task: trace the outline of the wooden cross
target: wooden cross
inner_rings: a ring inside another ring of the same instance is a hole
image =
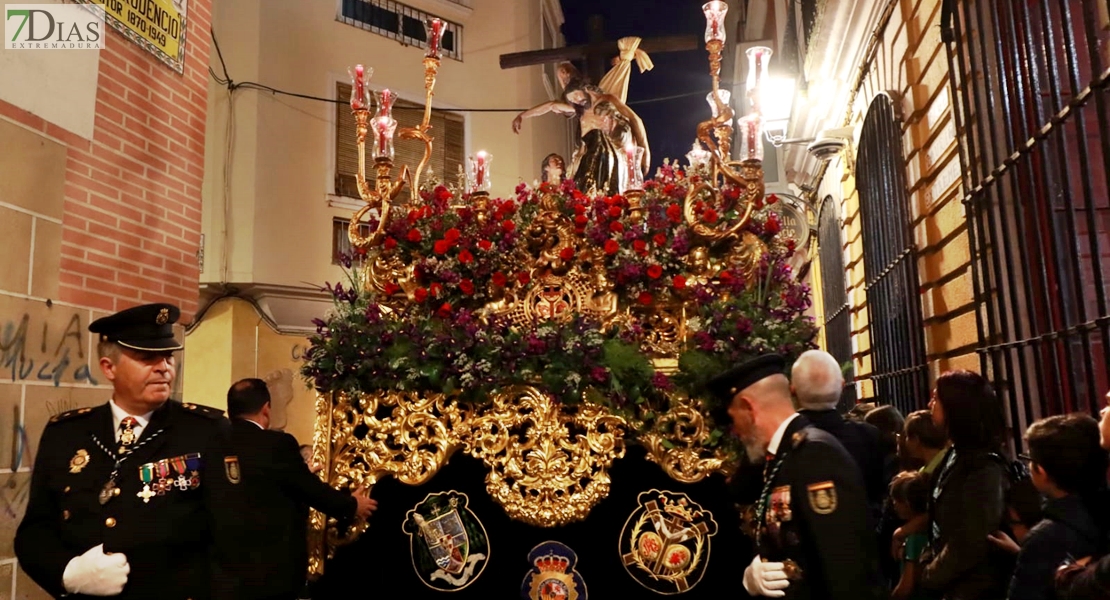
[[[619,53],[617,42],[605,40],[603,18],[599,15],[592,15],[587,22],[589,38],[588,44],[541,50],[520,52],[500,55],[500,68],[505,69],[564,61],[585,60],[586,64],[585,74],[595,84],[599,82],[609,67],[609,59]],[[638,47],[649,54],[663,52],[675,52],[699,49],[702,37],[695,35],[677,35],[652,38],[644,38]]]

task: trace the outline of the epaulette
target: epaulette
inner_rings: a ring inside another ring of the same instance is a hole
[[[78,416],[86,415],[93,410],[91,407],[84,407],[76,409],[70,410],[56,415],[50,418],[49,423],[56,423],[68,420]]]
[[[796,432],[792,435],[791,441],[791,445],[792,449],[797,449],[807,438],[807,431],[803,429]]]
[[[205,416],[214,419],[219,419],[224,416],[224,412],[221,410],[213,407],[185,402],[187,403],[182,403],[182,408],[186,409],[189,412],[199,415]]]

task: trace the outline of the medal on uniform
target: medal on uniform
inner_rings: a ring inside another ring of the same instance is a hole
[[[174,470],[178,475],[174,483],[174,484],[178,489],[183,491],[189,489],[189,483],[187,475],[188,468],[187,470],[186,455],[171,458],[170,460]]]
[[[173,484],[170,478],[170,466],[168,461],[163,459],[154,464],[156,474],[158,478],[152,489],[160,496],[165,494],[171,488]]]
[[[200,484],[199,470],[201,466],[201,457],[200,453],[192,453],[185,456],[187,469],[189,470],[189,484],[192,489],[198,488]]]
[[[106,505],[116,494],[116,484],[113,477],[102,488],[99,493],[98,497],[100,505]]]
[[[139,467],[139,472],[140,478],[143,483],[143,490],[137,493],[136,496],[142,499],[144,504],[149,503],[150,498],[158,494],[151,490],[150,484],[154,479],[154,472],[155,468],[154,463],[148,463]]]

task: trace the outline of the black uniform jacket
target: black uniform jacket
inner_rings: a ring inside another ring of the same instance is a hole
[[[887,495],[887,482],[884,476],[884,454],[879,430],[871,424],[847,420],[836,410],[802,410],[798,413],[807,418],[812,425],[833,435],[844,447],[860,467],[869,503],[876,517],[880,513],[883,502]]]
[[[804,416],[797,416],[787,427],[775,457],[768,463],[766,471],[771,483],[765,487],[767,507],[759,537],[758,552],[762,558],[772,562],[793,561],[800,569],[786,590],[787,599],[864,600],[882,597],[882,587],[878,567],[875,534],[870,525],[866,492],[858,466],[839,441],[829,433],[810,425]]]
[[[117,462],[112,454],[118,451],[109,404],[66,412],[52,418],[44,430],[35,460],[28,506],[15,536],[15,552],[22,567],[35,582],[56,597],[64,594],[63,572],[71,559],[102,543],[106,553],[124,553],[131,571],[120,599],[235,598],[236,522],[242,507],[236,458],[226,455],[229,427],[220,410],[169,401],[155,411],[131,451],[120,464],[115,479],[115,490],[100,498]]]
[[[300,454],[297,440],[287,433],[265,430],[248,420],[234,419],[232,423],[233,446],[242,464],[244,484],[251,510],[243,519],[248,530],[243,540],[247,567],[243,574],[243,598],[261,598],[297,594],[305,584],[307,568],[307,519],[310,506],[330,516],[344,518],[354,517],[358,502],[348,493],[333,489],[311,473]]]

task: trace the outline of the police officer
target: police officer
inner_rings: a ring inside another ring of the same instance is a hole
[[[174,352],[183,348],[174,338],[172,327],[179,317],[179,308],[168,304],[151,304],[128,309],[93,322],[88,330],[99,335],[98,352],[100,369],[113,388],[111,399],[103,405],[66,412],[51,418],[42,435],[34,465],[29,503],[15,537],[15,551],[20,564],[35,582],[54,596],[117,596],[123,598],[193,599],[235,597],[236,519],[240,506],[238,458],[226,454],[227,421],[218,409],[169,401],[175,374]]]
[[[757,555],[744,572],[743,585],[752,596],[785,597],[793,599],[866,600],[883,597],[874,533],[869,525],[867,499],[859,467],[833,435],[811,426],[805,418],[794,411],[788,379],[783,375],[786,364],[782,356],[766,355],[743,364],[709,381],[709,389],[719,402],[727,405],[727,412],[752,464],[765,459],[761,489],[754,511]]]

